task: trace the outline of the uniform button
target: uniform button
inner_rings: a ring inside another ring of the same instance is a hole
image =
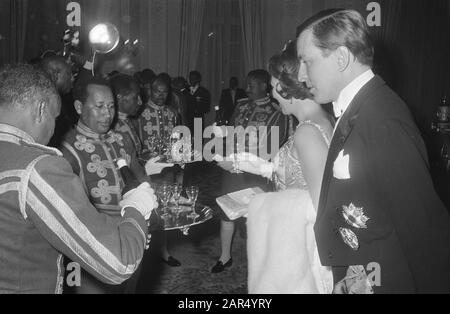
[[[333,256],[331,252],[328,253],[328,258],[331,259],[333,258]]]

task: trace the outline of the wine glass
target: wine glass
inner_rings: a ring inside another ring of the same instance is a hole
[[[199,192],[199,188],[196,186],[191,186],[187,188],[186,189],[186,193],[192,205],[192,216],[197,216],[196,212],[195,214],[195,209],[196,203],[198,196]]]
[[[163,209],[164,213],[163,216],[166,217],[169,215],[168,212],[168,204],[170,200],[172,191],[171,188],[172,187],[168,184],[162,184],[159,189],[158,192],[159,197],[161,201],[163,204]]]
[[[177,212],[179,209],[179,200],[181,196],[182,188],[182,186],[178,183],[176,183],[172,185],[172,196],[175,202]]]

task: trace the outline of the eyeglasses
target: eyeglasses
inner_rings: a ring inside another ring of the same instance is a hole
[[[283,98],[288,100],[289,99],[291,98],[291,95],[287,92],[284,90],[279,82],[278,81],[275,87],[276,92]]]

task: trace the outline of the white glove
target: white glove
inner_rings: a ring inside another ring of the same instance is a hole
[[[272,174],[274,170],[274,164],[259,157],[253,154],[246,152],[236,154],[235,159],[235,168],[241,171],[258,175],[271,179],[272,178]]]
[[[172,163],[159,163],[156,161],[160,160],[160,157],[158,156],[147,161],[147,162],[145,165],[146,174],[149,176],[152,175],[159,174],[163,171],[162,170],[168,167],[172,167],[175,165]]]
[[[157,197],[155,196],[154,191],[150,186],[149,182],[145,182],[140,185],[136,188],[126,193],[123,198],[119,203],[122,209],[121,212],[122,217],[124,216],[124,212],[127,207],[131,207],[134,208],[142,214],[147,221],[149,219],[153,209],[158,207]]]
[[[229,172],[232,173],[242,173],[235,167],[235,163],[233,160],[232,155],[229,157],[225,158],[219,155],[215,155],[213,158],[214,161],[216,161],[218,166],[224,170]]]
[[[227,127],[225,126],[217,126],[217,123],[214,123],[212,127],[213,127],[213,133],[216,137],[221,138],[223,138],[227,136]]]

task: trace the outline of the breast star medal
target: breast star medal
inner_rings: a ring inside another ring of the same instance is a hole
[[[341,228],[339,229],[341,237],[344,243],[348,245],[352,250],[357,251],[359,248],[359,241],[355,233],[349,229],[345,228]]]
[[[343,206],[342,214],[346,222],[351,226],[358,229],[367,229],[367,221],[371,218],[369,218],[364,214],[363,207],[357,207],[352,203],[348,206]]]

